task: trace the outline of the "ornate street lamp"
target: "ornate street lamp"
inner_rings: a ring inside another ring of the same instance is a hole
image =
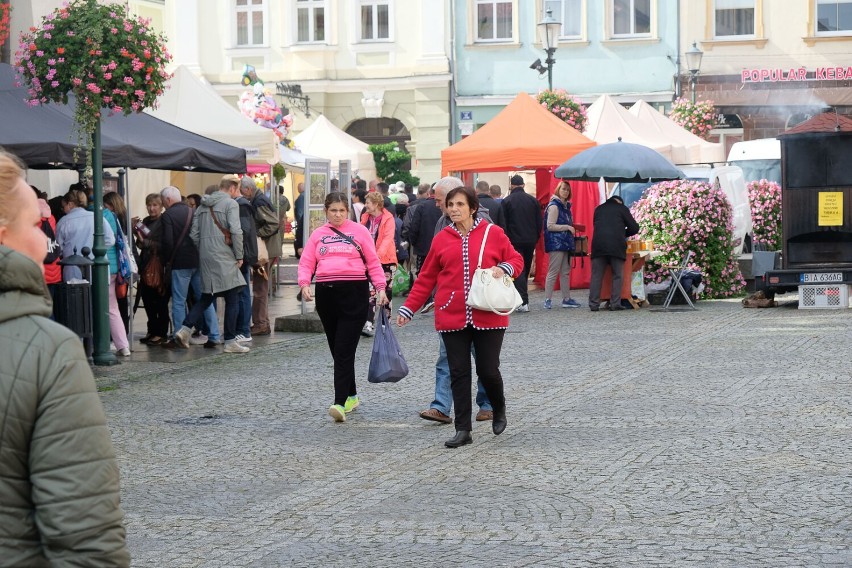
[[[552,68],[555,63],[554,54],[558,45],[558,40],[561,30],[562,23],[552,17],[552,10],[548,8],[542,21],[537,24],[538,29],[541,42],[545,49],[546,54],[545,65],[542,65],[541,60],[537,59],[530,67],[542,74],[547,71],[548,77],[548,88],[552,91]]]
[[[696,90],[697,78],[700,72],[700,70],[703,53],[697,46],[697,42],[693,42],[692,46],[685,54],[686,62],[690,75],[690,86],[692,102],[694,105],[696,101]]]

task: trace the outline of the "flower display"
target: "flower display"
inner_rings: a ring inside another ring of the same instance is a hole
[[[755,243],[762,243],[764,250],[778,250],[781,246],[781,222],[782,218],[781,209],[781,187],[777,182],[760,179],[762,180],[749,182],[747,188],[753,224],[753,239]]]
[[[717,183],[712,186],[705,182],[690,180],[680,180],[659,183],[648,188],[642,198],[633,205],[632,212],[640,226],[640,233],[643,239],[652,239],[663,254],[647,262],[645,270],[646,282],[661,282],[671,275],[662,265],[679,264],[688,249],[694,252],[690,268],[702,272],[705,284],[704,295],[710,298],[730,297],[743,291],[745,283],[733,253],[733,235],[732,208],[724,192]]]
[[[717,126],[720,119],[718,114],[715,109],[713,101],[709,100],[701,101],[695,103],[683,98],[678,98],[674,102],[669,114],[670,118],[682,127],[705,140],[709,137],[711,130]]]
[[[71,94],[76,98],[75,116],[78,132],[78,147],[88,151],[93,133],[104,109],[128,114],[156,106],[157,97],[162,94],[171,75],[165,71],[171,57],[165,46],[165,37],[152,31],[146,18],[129,18],[124,7],[119,4],[102,4],[95,0],[72,0],[43,18],[39,26],[22,33],[15,57],[15,67],[28,88],[29,102],[33,106],[50,102],[67,104]]]
[[[586,110],[580,101],[563,89],[541,91],[536,97],[538,102],[558,118],[573,128],[581,132],[584,130],[587,120]]]
[[[9,3],[0,3],[0,47],[3,47],[9,36],[10,30],[10,12],[11,8]]]

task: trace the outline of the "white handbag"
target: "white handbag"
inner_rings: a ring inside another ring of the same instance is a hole
[[[501,278],[493,278],[492,269],[482,269],[482,259],[489,231],[491,226],[490,222],[486,228],[481,247],[477,267],[472,278],[470,290],[466,304],[475,309],[487,311],[506,316],[515,311],[522,303],[521,297],[514,285],[513,280],[510,276],[505,275]]]

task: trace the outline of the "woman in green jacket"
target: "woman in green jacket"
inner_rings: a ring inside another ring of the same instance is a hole
[[[44,281],[42,263],[47,251],[46,236],[40,231],[41,217],[34,194],[22,177],[22,171],[11,156],[0,152],[0,362],[0,504],[0,566],[129,566],[119,495],[119,472],[101,403],[79,338],[66,328],[48,319],[51,313],[51,300]]]

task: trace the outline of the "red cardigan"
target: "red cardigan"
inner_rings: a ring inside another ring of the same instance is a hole
[[[472,279],[477,263],[487,221],[480,221],[464,239],[452,225],[445,228],[435,236],[425,263],[418,275],[414,285],[399,313],[408,319],[422,307],[437,284],[435,296],[435,326],[437,331],[454,331],[464,329],[467,324],[467,293],[464,280],[465,257],[467,259],[468,283]],[[511,276],[523,272],[523,258],[512,246],[504,232],[498,225],[492,225],[483,254],[482,268],[491,268],[498,265]],[[490,311],[471,309],[473,325],[476,329],[508,328],[509,317],[496,314]]]

